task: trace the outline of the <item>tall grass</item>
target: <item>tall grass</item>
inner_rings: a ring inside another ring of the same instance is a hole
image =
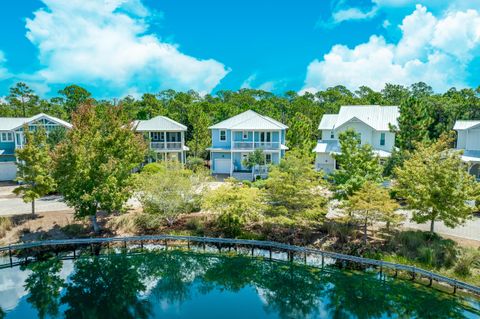
[[[13,224],[10,218],[8,217],[0,217],[0,238],[4,237],[9,230],[13,227]]]

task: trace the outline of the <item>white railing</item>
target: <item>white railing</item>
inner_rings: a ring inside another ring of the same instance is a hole
[[[151,142],[150,144],[150,148],[154,150],[181,150],[182,148],[182,142]]]
[[[233,149],[280,149],[281,144],[278,142],[240,142],[234,141],[233,144]]]

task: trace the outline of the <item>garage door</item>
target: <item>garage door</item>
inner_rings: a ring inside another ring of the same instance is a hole
[[[0,181],[11,181],[15,179],[17,170],[16,163],[14,162],[0,162]]]
[[[218,174],[230,174],[230,165],[231,167],[230,159],[215,159],[215,167],[214,172]]]

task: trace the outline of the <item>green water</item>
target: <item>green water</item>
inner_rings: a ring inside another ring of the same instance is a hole
[[[126,256],[121,254],[99,257],[83,257],[74,261],[61,261],[54,259],[42,262],[31,263],[27,267],[0,269],[0,318],[243,318],[480,318],[480,302],[476,299],[452,295],[406,281],[395,279],[381,279],[374,273],[343,271],[333,268],[319,269],[291,263],[272,262],[246,257],[201,254],[177,251],[160,252]]]

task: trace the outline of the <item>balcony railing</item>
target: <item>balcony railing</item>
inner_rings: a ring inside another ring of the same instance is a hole
[[[276,149],[280,149],[280,145],[282,145],[278,142],[233,142],[233,149],[242,149],[240,150],[247,149],[269,149],[267,150]]]
[[[154,150],[181,150],[182,148],[182,142],[151,142],[150,144],[150,148]]]

